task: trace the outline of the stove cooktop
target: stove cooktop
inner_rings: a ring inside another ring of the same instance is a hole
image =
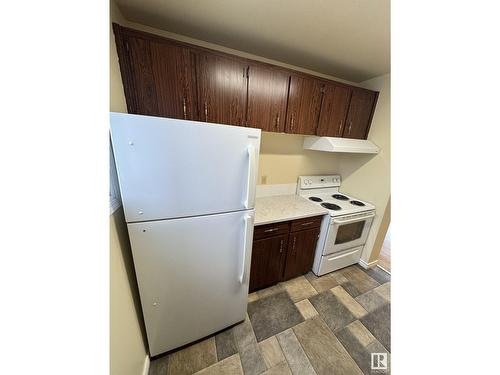
[[[336,211],[341,210],[341,207],[335,204],[326,202],[325,203],[321,203],[321,206],[330,210],[334,210]]]
[[[332,197],[338,200],[348,200],[350,199],[346,196],[341,194],[333,194]]]
[[[308,199],[315,202],[320,202],[324,201],[322,199],[318,197],[312,196],[313,197],[309,197]]]
[[[349,202],[353,205],[360,206],[364,206],[366,205],[362,202],[356,200],[352,200]]]
[[[322,192],[311,192],[300,194],[305,198],[329,210],[330,216],[340,216],[364,212],[366,211],[375,210],[374,206],[367,202],[362,201],[337,191],[329,192],[324,191]]]

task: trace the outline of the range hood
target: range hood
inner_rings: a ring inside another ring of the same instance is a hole
[[[379,152],[379,148],[373,143],[367,140],[352,139],[333,137],[326,137],[308,136],[304,138],[303,148],[305,149],[329,152],[359,153],[364,153],[375,154]]]

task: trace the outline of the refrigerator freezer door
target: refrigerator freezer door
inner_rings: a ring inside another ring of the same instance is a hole
[[[110,113],[111,134],[125,214],[127,222],[133,222],[203,215],[250,209],[254,207],[255,191],[260,143],[260,130],[256,129],[146,116]]]
[[[249,273],[252,246],[254,210],[196,217],[128,224],[130,238],[150,352],[154,356],[194,341],[243,320],[246,315]]]

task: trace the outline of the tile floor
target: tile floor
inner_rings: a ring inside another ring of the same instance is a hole
[[[370,370],[371,353],[387,352],[390,368],[390,275],[379,268],[365,270],[357,264],[318,278],[310,273],[249,295],[248,314],[244,322],[190,346],[155,359],[151,363],[149,375],[221,374],[270,375],[293,374],[298,375],[349,374],[388,374],[389,370]]]

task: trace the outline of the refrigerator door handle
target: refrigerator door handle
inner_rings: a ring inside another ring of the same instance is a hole
[[[246,260],[248,252],[248,249],[252,242],[252,238],[249,233],[253,226],[253,216],[248,214],[244,216],[244,222],[245,226],[244,231],[244,236],[243,251],[242,258],[241,271],[239,276],[239,280],[240,284],[244,284],[245,277],[246,271]]]
[[[254,204],[255,194],[255,185],[256,187],[255,179],[256,169],[255,171],[256,159],[255,161],[256,156],[255,147],[253,144],[249,144],[247,148],[248,154],[248,172],[247,189],[247,193],[246,198],[244,204],[245,208],[248,209],[253,208]]]

